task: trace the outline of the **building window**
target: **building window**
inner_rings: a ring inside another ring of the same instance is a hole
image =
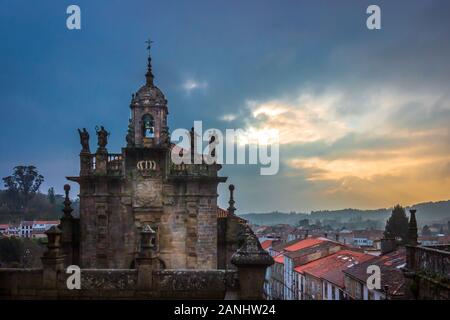
[[[154,136],[154,121],[153,117],[149,114],[145,114],[142,119],[143,125],[143,137],[148,138],[153,138]]]

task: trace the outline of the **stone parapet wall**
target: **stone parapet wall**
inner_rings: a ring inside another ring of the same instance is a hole
[[[411,246],[407,248],[409,258],[407,266],[409,270],[416,272],[423,271],[429,273],[433,273],[441,277],[445,277],[450,279],[450,256],[449,245],[439,245],[437,246]]]
[[[81,269],[81,289],[67,290],[66,282],[69,275],[64,270],[58,271],[56,287],[50,289],[42,287],[44,274],[42,269],[0,269],[0,299],[224,299],[228,295],[239,291],[239,284],[237,272],[233,271],[217,270],[170,270],[156,271],[152,272],[153,284],[151,290],[138,290],[138,270],[134,269]]]
[[[404,272],[408,297],[414,299],[448,300],[450,297],[450,245],[438,245],[436,246],[407,246],[407,263]]]

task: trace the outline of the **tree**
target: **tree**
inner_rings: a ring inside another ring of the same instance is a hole
[[[387,220],[384,235],[388,238],[401,238],[402,243],[407,242],[408,228],[408,218],[403,207],[397,204],[393,209],[392,213],[389,219]]]
[[[7,266],[12,263],[16,263],[18,264],[21,260],[21,255],[23,251],[23,244],[21,240],[16,238],[0,238],[0,265],[4,264]]]
[[[32,166],[17,166],[14,168],[13,175],[3,178],[4,184],[7,189],[7,192],[10,204],[16,209],[21,210],[27,207],[29,202],[34,196],[39,189],[40,186],[44,180],[44,177],[38,173],[36,167]]]
[[[299,220],[296,224],[296,227],[304,227],[309,226],[309,220],[307,219],[303,219]]]
[[[55,195],[54,188],[52,187],[48,189],[47,199],[48,197],[48,199],[51,204],[55,204]]]

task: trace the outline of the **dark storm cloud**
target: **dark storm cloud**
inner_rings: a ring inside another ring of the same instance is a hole
[[[450,117],[448,110],[450,3],[446,1],[377,1],[382,9],[382,30],[371,32],[365,27],[366,7],[374,1],[199,1],[76,1],[82,10],[82,31],[73,33],[65,28],[66,8],[71,3],[64,1],[0,1],[0,50],[0,136],[0,171],[4,177],[18,163],[34,163],[47,178],[45,188],[52,185],[61,190],[66,175],[77,174],[79,148],[76,127],[87,127],[94,139],[94,125],[103,124],[111,131],[110,152],[117,152],[123,144],[129,113],[130,95],[143,84],[146,63],[145,38],[152,37],[155,41],[152,56],[157,85],[164,91],[169,101],[170,128],[191,128],[193,120],[204,120],[204,127],[244,127],[255,122],[247,102],[251,100],[260,103],[273,100],[289,101],[290,115],[301,118],[295,99],[306,91],[314,97],[326,97],[331,93],[339,93],[339,104],[333,105],[334,114],[312,123],[312,129],[326,128],[332,119],[351,127],[332,140],[303,141],[282,146],[280,174],[272,177],[259,177],[257,167],[225,167],[224,171],[237,186],[240,210],[310,209],[340,205],[350,197],[327,197],[324,192],[337,186],[335,181],[310,182],[308,178],[314,169],[294,170],[288,165],[291,159],[315,157],[325,160],[350,156],[356,150],[386,150],[404,147],[413,143],[406,133],[398,137],[390,132],[368,132],[351,126],[365,126],[378,120],[390,128],[394,124],[405,130],[413,127],[421,131],[443,128]],[[370,115],[380,102],[391,102],[393,109]],[[189,81],[201,84],[187,94],[184,85]],[[230,122],[220,121],[221,117],[228,114],[237,115],[237,120]],[[440,137],[437,149],[446,150]],[[221,204],[225,205],[224,194],[221,186]]]

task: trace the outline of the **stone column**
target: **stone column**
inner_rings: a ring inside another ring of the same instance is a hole
[[[65,265],[67,266],[73,264],[73,250],[72,245],[73,233],[73,229],[74,219],[71,213],[72,213],[73,209],[71,207],[71,202],[69,197],[70,185],[64,185],[65,196],[63,213],[65,213],[61,219],[60,227],[62,234],[61,240],[63,253],[65,254]]]
[[[86,176],[92,173],[92,166],[93,162],[91,153],[82,151],[79,156],[80,156],[80,176]]]
[[[262,247],[257,238],[249,226],[247,226],[245,236],[246,238],[243,246],[234,253],[231,259],[231,263],[235,265],[238,270],[239,284],[240,288],[239,293],[239,299],[252,300],[263,299],[263,290],[266,268],[272,265],[274,262],[273,258]]]
[[[406,297],[409,299],[417,299],[418,291],[418,283],[416,273],[416,252],[418,244],[418,234],[416,216],[416,209],[410,209],[410,219],[408,225],[408,244],[405,246],[406,250],[406,266],[402,269],[405,279],[405,286],[408,290],[406,292]]]
[[[157,270],[156,261],[154,254],[154,244],[156,232],[148,225],[145,225],[140,233],[141,237],[140,242],[140,251],[136,260],[137,264],[137,274],[138,272],[137,288],[140,290],[152,290],[152,276],[153,270]]]
[[[108,152],[106,148],[108,141],[109,131],[108,133],[102,125],[100,128],[96,128],[97,132],[98,140],[98,147],[97,151],[95,155],[95,174],[103,175],[107,173]]]
[[[43,287],[50,289],[57,289],[57,278],[58,272],[64,270],[64,260],[65,256],[61,254],[60,245],[62,231],[58,227],[52,226],[49,230],[45,232],[48,239],[47,250],[41,258],[43,266]]]
[[[197,251],[199,246],[198,239],[199,232],[198,223],[198,202],[199,200],[197,196],[190,196],[186,196],[186,238],[185,242],[186,264],[187,269],[194,269],[198,267],[198,253]],[[190,187],[188,191],[191,194],[198,194],[198,187],[195,183],[195,189],[190,183]]]
[[[95,174],[100,175],[106,175],[107,171],[107,165],[108,153],[106,149],[101,149],[99,148],[96,153],[95,156]]]

